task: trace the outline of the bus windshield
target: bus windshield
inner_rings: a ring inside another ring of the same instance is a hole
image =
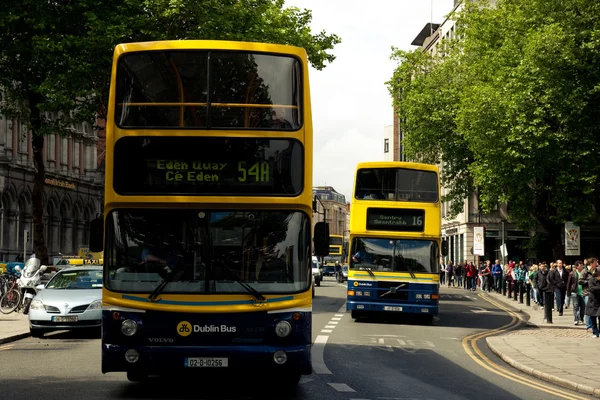
[[[329,243],[331,245],[336,245],[341,246],[343,243],[343,239],[344,238],[331,235],[330,234]]]
[[[432,273],[437,272],[438,264],[438,247],[436,242],[431,240],[395,239],[365,238],[358,237],[352,240],[351,248],[350,269],[368,269],[372,271],[391,272]]]
[[[401,168],[362,168],[357,171],[355,193],[355,198],[361,200],[377,200],[419,202],[438,202],[438,176],[435,172]]]
[[[124,128],[250,129],[298,131],[302,124],[301,102],[302,90],[302,70],[300,61],[292,56],[235,51],[186,50],[182,51],[150,51],[125,54],[118,59],[117,72],[115,123]]]
[[[244,283],[263,294],[274,293],[292,293],[306,290],[310,284],[308,268],[310,264],[311,231],[308,217],[304,213],[295,211],[222,211],[200,209],[172,210],[127,209],[113,211],[108,215],[105,252],[106,288],[117,292],[142,293],[152,292],[168,275],[168,282],[161,293],[230,294],[247,293]]]

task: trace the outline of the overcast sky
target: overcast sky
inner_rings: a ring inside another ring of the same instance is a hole
[[[315,142],[314,149],[315,159],[313,181],[314,186],[330,185],[345,196],[348,202],[351,198],[354,173],[357,163],[364,161],[377,161],[383,159],[383,131],[385,126],[393,124],[393,117],[390,97],[384,83],[391,77],[395,64],[389,59],[392,45],[406,50],[414,48],[410,44],[433,15],[433,22],[440,24],[452,9],[453,0],[373,0],[369,2],[353,0],[286,0],[286,5],[313,10],[312,30],[316,33],[324,29],[341,37],[342,43],[333,50],[337,60],[320,72],[311,68],[310,79]]]

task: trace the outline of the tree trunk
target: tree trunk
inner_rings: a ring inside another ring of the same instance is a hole
[[[43,153],[44,147],[44,137],[41,133],[41,114],[37,106],[42,99],[37,93],[29,92],[28,97],[30,108],[30,121],[32,133],[32,145],[34,164],[36,171],[34,177],[34,183],[32,195],[33,229],[33,245],[36,256],[40,260],[42,265],[49,265],[48,252],[44,236],[44,223],[43,219],[44,211],[43,197],[44,189],[45,169]]]
[[[564,262],[564,250],[561,238],[562,229],[563,225],[561,224],[553,224],[548,232],[549,234],[549,242],[551,247],[553,259],[552,262],[557,261],[555,260],[562,259]]]

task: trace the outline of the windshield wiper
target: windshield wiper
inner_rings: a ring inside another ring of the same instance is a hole
[[[160,283],[151,293],[147,298],[151,301],[157,301],[157,299],[158,295],[162,292],[168,283],[172,282],[175,276],[177,271],[179,268],[176,267],[172,270],[167,266],[168,267],[170,272],[168,274]]]
[[[369,267],[363,266],[362,268],[366,270],[369,274],[370,276],[375,277],[375,274],[373,273],[371,268]]]
[[[406,263],[404,257],[400,254],[398,254],[398,256],[402,262],[402,264],[406,269],[408,271],[412,278],[416,280],[417,279],[415,274],[411,268],[410,267],[408,263]]]
[[[224,270],[231,276],[234,281],[238,283],[243,287],[250,293],[259,301],[265,301],[266,299],[263,295],[250,285],[245,282],[238,277],[236,273],[223,263],[219,263],[220,267]]]

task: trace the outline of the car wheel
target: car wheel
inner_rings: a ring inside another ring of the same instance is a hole
[[[44,336],[44,331],[40,329],[34,329],[30,328],[30,335],[35,338],[40,338]]]

